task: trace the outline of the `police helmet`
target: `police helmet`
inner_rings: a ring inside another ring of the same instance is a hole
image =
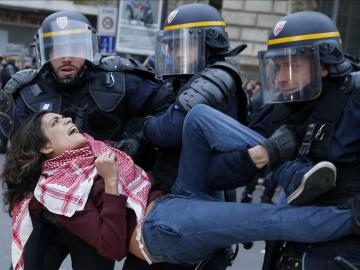
[[[219,11],[210,5],[204,4],[188,4],[180,7],[172,11],[166,19],[163,31],[160,31],[157,41],[155,66],[156,76],[194,74],[204,68],[206,60],[206,48],[211,49],[213,54],[226,52],[229,48],[229,44],[225,21]]]
[[[36,55],[38,68],[44,67],[50,60],[63,57],[80,57],[95,65],[99,63],[100,55],[98,49],[98,36],[96,31],[90,24],[87,18],[80,13],[72,11],[59,11],[48,16],[43,22],[40,28],[36,33],[35,38]]]
[[[10,62],[5,65],[1,71],[0,75],[1,79],[1,84],[3,88],[6,84],[8,80],[9,81],[12,75],[14,75],[18,70],[15,65],[15,64]]]
[[[328,17],[322,13],[311,11],[304,11],[291,14],[282,18],[275,24],[270,33],[267,43],[267,51],[259,52],[260,75],[266,103],[287,102],[312,100],[318,97],[321,92],[321,84],[322,76],[328,75],[332,77],[339,77],[344,76],[352,70],[351,64],[345,59],[341,41],[340,34],[334,22]],[[326,72],[322,69],[321,64],[326,65]]]

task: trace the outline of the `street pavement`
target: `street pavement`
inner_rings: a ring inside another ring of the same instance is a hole
[[[264,242],[256,242],[251,250],[245,250],[241,245],[239,253],[232,267],[227,268],[230,270],[260,270],[262,265],[264,253]],[[2,202],[2,197],[1,195],[0,212],[0,229],[1,227],[0,236],[0,270],[7,270],[9,267],[11,259],[11,221],[9,215],[5,213],[4,208]],[[71,263],[68,257],[61,266],[60,270],[71,270]],[[259,202],[259,196],[262,190],[258,187],[254,194],[255,202]],[[122,262],[118,262],[116,265],[115,270],[122,270]],[[0,168],[2,167],[4,160],[4,155],[0,155]],[[241,188],[237,193],[241,194]]]

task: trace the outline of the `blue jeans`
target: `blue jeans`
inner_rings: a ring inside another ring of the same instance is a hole
[[[171,194],[159,199],[146,218],[143,230],[144,240],[147,248],[152,257],[158,261],[163,261],[180,264],[194,264],[209,256],[215,249],[227,247],[235,243],[247,241],[270,240],[285,240],[301,242],[317,242],[338,238],[351,233],[351,210],[341,210],[335,207],[279,207],[268,204],[248,204],[224,202],[219,199],[218,194],[210,189],[204,176],[207,164],[214,150],[229,151],[244,149],[245,144],[252,146],[256,144],[262,137],[232,119],[217,111],[203,105],[198,105],[189,112],[185,120],[183,135],[183,144],[178,177]]]
[[[286,194],[288,196],[294,192],[300,185],[303,178],[306,173],[315,165],[313,161],[302,159],[295,159],[297,160],[289,161],[284,163],[275,170],[270,178],[275,181],[282,187]]]

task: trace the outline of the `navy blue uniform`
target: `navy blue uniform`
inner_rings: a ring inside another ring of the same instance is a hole
[[[324,194],[313,203],[317,205],[340,205],[344,207],[349,207],[348,201],[360,194],[360,183],[358,179],[360,172],[359,164],[360,160],[360,87],[359,83],[360,73],[350,73],[347,78],[327,79],[323,81],[323,91],[319,98],[313,101],[287,105],[281,104],[267,106],[264,117],[252,127],[267,138],[281,124],[287,124],[292,126],[301,145],[305,144],[303,140],[307,127],[311,124],[316,124],[308,151],[303,156],[315,162],[327,160],[335,164],[338,172],[336,186]],[[337,255],[359,262],[360,256],[351,251],[352,255],[346,255],[349,251],[358,249],[360,239],[356,235],[328,243],[327,247],[321,244],[310,245],[294,243],[288,244],[289,248],[284,250],[286,257],[282,259],[282,266],[276,269],[292,269],[290,261],[295,259],[301,262],[301,257],[304,252],[312,255],[306,256],[305,265],[311,269],[318,269],[315,265],[321,264],[320,256],[325,256],[326,260],[330,260]],[[218,166],[209,165],[209,181],[220,181],[225,177],[234,181],[238,181],[240,175],[243,182],[250,181],[260,172],[251,162],[247,153],[247,148],[242,151],[216,154],[211,162]],[[272,257],[265,265],[263,269],[275,269],[274,262]],[[335,261],[331,261],[327,269],[336,269]],[[334,249],[338,245],[345,245],[347,249]],[[222,168],[221,172],[216,171],[218,167]],[[284,255],[279,252],[278,256]]]
[[[161,150],[160,156],[152,171],[155,182],[155,188],[159,184],[162,190],[170,191],[170,189],[175,180],[177,173],[178,161],[180,154],[182,135],[182,129],[186,113],[176,102],[167,108],[167,112],[151,118],[146,122],[144,129],[144,138],[153,145]],[[227,101],[225,107],[222,103],[217,106],[212,104],[207,104],[217,109],[222,111],[226,114],[244,124],[246,124],[247,103],[245,94],[242,89],[240,77],[235,76],[233,77],[235,89],[226,89],[230,92],[233,91]],[[199,77],[199,73],[184,82],[179,82],[179,79],[173,81],[171,85],[173,89],[175,96],[178,96],[194,82]]]
[[[153,188],[169,192],[177,176],[178,165],[182,140],[182,130],[185,117],[187,113],[174,99],[174,104],[169,106],[166,112],[150,118],[146,122],[142,138],[159,149],[158,157],[157,161],[151,171],[152,176],[154,181]],[[216,109],[220,110],[237,120],[245,124],[247,111],[246,97],[241,86],[241,80],[238,74],[232,77],[234,89],[226,89],[229,93],[230,98],[226,100],[226,105],[220,104],[217,106],[213,104],[208,104]],[[150,266],[130,254],[126,260],[123,269],[128,270],[141,270],[149,269],[157,270],[173,269],[181,270],[194,269],[188,266],[173,265],[166,263],[155,264]],[[170,88],[174,92],[174,96],[179,97],[183,91],[191,87],[191,85],[202,73],[193,76],[186,80],[178,78],[170,82],[165,83],[164,86]],[[229,263],[229,257],[233,254],[227,253],[224,254],[224,250],[219,250],[211,259],[211,261],[206,265],[206,269],[224,269]],[[234,195],[231,191],[226,194],[228,200],[235,200]],[[219,61],[224,59],[215,59]],[[217,62],[213,61],[208,64],[213,63]],[[223,190],[222,186],[218,188]]]

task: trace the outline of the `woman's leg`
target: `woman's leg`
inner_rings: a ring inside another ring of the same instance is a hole
[[[70,254],[72,265],[72,270],[113,270],[115,266],[115,261],[104,257],[99,254],[95,248],[78,237],[67,231],[63,230],[62,233],[68,247]]]
[[[200,198],[182,198],[174,194],[159,201],[147,217],[144,227],[144,236],[146,245],[150,253],[154,258],[174,263],[187,263],[192,264],[202,259],[211,253],[213,249],[230,246],[230,244],[247,241],[270,240],[281,240],[301,242],[317,242],[335,239],[351,233],[351,211],[330,207],[278,207],[268,204],[252,204],[230,203],[211,201],[205,201]]]
[[[31,216],[33,228],[33,230],[25,246],[24,255],[24,268],[27,270],[57,270],[61,265],[63,261],[66,257],[69,251],[62,245],[57,242],[58,237],[57,228],[53,225],[39,217]]]
[[[66,257],[70,254],[73,270],[90,270],[94,269],[109,270],[113,270],[115,263],[114,261],[103,257],[99,255],[95,248],[66,230],[67,229],[60,228],[52,224],[48,224],[47,244],[42,252],[43,260],[42,268],[37,268],[37,270],[58,270]]]
[[[222,113],[205,105],[197,105],[188,113],[185,119],[183,131],[182,151],[179,166],[178,177],[172,192],[177,193],[191,193],[195,192],[212,193],[205,178],[206,168],[213,153],[217,152],[240,151],[256,145],[264,138],[257,133]]]

